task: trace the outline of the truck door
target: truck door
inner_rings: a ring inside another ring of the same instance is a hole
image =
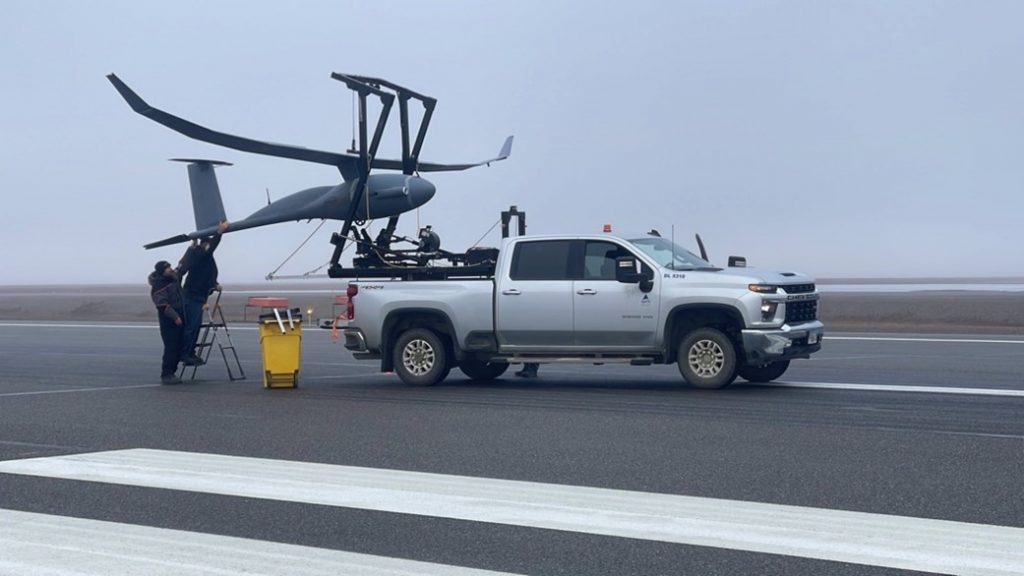
[[[570,273],[570,258],[573,240],[537,240],[516,242],[511,263],[500,279],[495,297],[497,338],[502,349],[521,352],[544,352],[551,348],[563,349],[573,343],[573,283]]]
[[[608,241],[587,240],[582,255],[582,279],[573,282],[574,340],[576,346],[587,351],[625,351],[648,350],[655,347],[658,318],[660,279],[654,277],[655,287],[651,292],[643,293],[637,284],[626,284],[615,281],[615,259],[620,256],[634,255],[624,247]]]

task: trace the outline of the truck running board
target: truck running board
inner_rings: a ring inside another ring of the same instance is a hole
[[[651,365],[655,362],[655,358],[649,357],[625,356],[603,356],[599,355],[581,356],[539,356],[518,355],[510,357],[494,357],[489,360],[493,362],[505,362],[510,364],[529,363],[561,363],[592,364],[596,365],[617,363],[638,366],[646,366]]]

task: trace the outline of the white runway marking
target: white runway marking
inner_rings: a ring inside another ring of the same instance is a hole
[[[28,323],[0,322],[0,327],[33,328],[78,328],[101,329],[130,329],[157,330],[160,328],[155,321],[151,324],[96,324],[74,323]],[[255,331],[259,327],[242,325],[237,327],[233,324],[229,326],[229,330],[233,332],[237,330],[250,331]]]
[[[151,330],[160,328],[155,321],[152,325],[142,324],[133,325],[127,324],[88,324],[66,323],[44,323],[40,322],[26,323],[0,322],[0,327],[35,328],[80,328],[103,329],[109,328],[118,329],[144,329]]]
[[[137,385],[117,386],[62,389],[35,391],[0,393],[0,397],[25,396],[72,393],[91,392],[102,391],[158,387],[163,386],[160,384],[148,384],[144,385]]]
[[[893,337],[871,336],[831,336],[826,333],[824,340],[877,341],[912,342],[945,343],[968,343],[991,344],[1011,344],[1024,345],[1024,339],[1020,340],[992,339],[952,338],[918,337]]]
[[[816,382],[772,382],[768,383],[746,383],[749,385],[770,387],[845,390],[896,392],[926,393],[933,394],[974,395],[1010,397],[1024,397],[1024,390],[951,387],[910,385],[888,385]]]
[[[504,573],[295,545],[110,522],[7,510],[0,510],[0,551],[0,574],[63,576],[103,576],[113,574],[144,574],[148,576],[193,575],[282,575],[331,576],[356,574],[370,576],[498,576]]]
[[[752,502],[403,471],[158,450],[136,449],[0,462],[0,472],[354,508],[713,547],[923,571],[969,575],[1017,575],[1024,564],[1024,529],[1020,528]]]
[[[1011,344],[1024,345],[1024,339],[1015,340],[1003,339],[962,338],[920,337],[892,337],[871,335],[867,336],[831,336],[826,331],[825,340],[914,342],[943,343]],[[156,323],[151,324],[143,323],[136,324],[70,323],[26,322],[0,322],[0,327],[37,328],[85,328],[100,329],[104,328],[127,329],[158,329]],[[231,324],[230,330],[257,330],[256,326],[245,325],[240,322]],[[306,324],[304,328],[313,329],[312,325]],[[236,327],[237,323],[242,325]]]

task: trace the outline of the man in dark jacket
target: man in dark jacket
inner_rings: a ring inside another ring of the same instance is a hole
[[[210,293],[218,286],[217,278],[218,274],[214,253],[221,240],[223,232],[228,229],[228,222],[221,222],[215,235],[190,246],[183,257],[178,272],[180,277],[184,277],[184,295],[185,325],[182,358],[186,365],[202,364],[202,360],[196,354],[196,347],[203,316],[203,311]]]
[[[181,353],[183,340],[183,301],[181,288],[176,271],[169,262],[161,261],[156,263],[154,270],[149,276],[148,280],[151,287],[151,298],[157,309],[161,336],[164,346],[161,370],[161,383],[166,384],[177,384],[182,382],[176,375]]]

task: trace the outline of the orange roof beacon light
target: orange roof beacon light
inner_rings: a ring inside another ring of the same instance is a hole
[[[606,233],[610,233],[612,232],[612,228],[611,224],[604,224],[603,227],[603,232]]]

